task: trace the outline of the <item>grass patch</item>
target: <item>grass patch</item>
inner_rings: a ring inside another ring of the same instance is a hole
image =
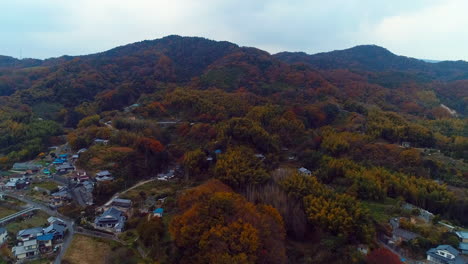
[[[18,211],[4,207],[1,207],[0,205],[0,218],[3,218],[12,214],[16,213]]]
[[[29,228],[44,226],[48,223],[47,220],[49,216],[46,214],[40,211],[36,211],[36,212],[31,218],[27,218],[22,220],[18,220],[14,222],[12,222],[6,225],[6,229],[10,232],[16,234],[18,231]]]
[[[50,181],[42,181],[44,182],[34,183],[32,184],[32,188],[37,187],[49,190],[50,191],[52,191],[58,188],[58,184],[54,182]]]
[[[379,223],[385,223],[389,221],[392,217],[396,216],[396,214],[393,214],[392,211],[397,205],[397,200],[395,199],[390,198],[386,198],[384,202],[365,201],[361,201],[362,205],[369,210],[372,217],[375,220]]]

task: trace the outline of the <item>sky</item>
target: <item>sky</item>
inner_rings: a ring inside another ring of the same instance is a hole
[[[384,47],[397,54],[422,59],[445,60],[468,60],[468,1],[462,0],[283,0],[18,0],[12,1],[0,0],[0,54],[16,57],[46,58],[67,55],[82,55],[104,51],[119,46],[143,40],[157,39],[169,35],[198,36],[216,40],[226,40],[242,46],[252,46],[274,53],[282,51],[303,51],[310,54],[348,48],[363,44],[374,44]]]

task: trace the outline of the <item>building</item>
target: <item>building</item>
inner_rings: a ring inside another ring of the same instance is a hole
[[[58,221],[55,221],[46,228],[44,230],[44,234],[50,234],[54,237],[53,238],[54,241],[63,239],[65,234],[66,226]]]
[[[390,219],[390,224],[392,227],[392,241],[397,244],[398,244],[404,241],[409,241],[416,238],[421,236],[417,234],[407,230],[400,228],[400,218],[397,217],[395,218]]]
[[[17,240],[20,241],[26,241],[35,239],[39,236],[44,234],[43,232],[43,228],[41,227],[34,227],[36,228],[32,228],[21,230],[19,231],[17,235]]]
[[[406,148],[410,148],[411,147],[411,143],[406,141],[404,141],[401,143],[401,147]]]
[[[6,229],[1,227],[0,228],[0,246],[4,244],[7,241],[8,237],[8,233]]]
[[[132,201],[127,199],[125,199],[115,198],[112,202],[112,206],[124,208],[131,208],[132,204]]]
[[[49,224],[54,224],[52,223],[58,222],[59,224],[66,225],[64,221],[62,219],[55,217],[52,216],[47,219],[47,220]]]
[[[35,172],[39,171],[42,167],[43,166],[35,164],[29,163],[14,163],[12,170],[17,171],[26,171],[30,170],[34,172]]]
[[[126,219],[123,212],[113,207],[112,207],[107,210],[100,216],[96,218],[94,223],[96,228],[101,229],[103,229],[115,232],[122,232],[124,228],[124,226]]]
[[[406,202],[403,206],[403,209],[410,210],[410,211],[417,210],[419,211],[418,217],[426,222],[430,222],[434,217],[434,215],[430,212],[426,210],[411,204],[407,203]]]
[[[462,254],[468,254],[468,231],[458,231],[454,233],[458,236],[459,240],[460,238],[459,249],[461,250]]]
[[[96,144],[107,145],[109,141],[110,140],[100,139],[95,139],[94,142]]]
[[[52,242],[54,237],[53,234],[47,234],[39,236],[37,238],[38,249],[40,253],[46,253],[52,251],[53,247],[53,243]]]
[[[38,253],[38,244],[36,239],[31,239],[33,240],[28,240],[23,242],[19,242],[18,245],[12,248],[12,252],[18,260],[22,260],[28,258],[35,257]]]
[[[450,245],[440,245],[436,248],[432,248],[430,249],[426,252],[427,256],[427,259],[429,263],[445,264],[467,264],[468,262],[468,258],[465,257],[459,254],[461,253]]]
[[[153,216],[157,217],[161,217],[163,216],[164,210],[163,208],[158,208],[153,211]]]
[[[75,167],[72,165],[68,163],[64,163],[56,167],[57,171],[57,172],[62,174],[70,172],[75,170]]]
[[[303,175],[309,176],[312,175],[312,172],[309,170],[303,167],[302,167],[298,169],[298,172]]]
[[[56,159],[52,162],[55,166],[56,165],[62,164],[67,161],[62,159],[58,158]]]
[[[95,176],[96,181],[101,182],[106,181],[110,181],[114,180],[111,173],[107,170],[103,171],[99,171],[97,174],[96,172],[96,178]]]
[[[63,206],[65,203],[71,200],[71,196],[69,192],[68,193],[68,188],[64,187],[58,190],[60,191],[51,194],[50,201],[50,206],[55,207],[55,208]]]

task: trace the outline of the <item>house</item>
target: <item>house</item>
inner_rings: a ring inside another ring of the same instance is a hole
[[[43,235],[43,228],[41,227],[34,227],[36,228],[32,228],[21,230],[17,233],[17,240],[20,241],[26,241],[34,239],[38,238],[36,237],[42,235]]]
[[[406,148],[410,148],[411,147],[411,143],[406,141],[404,141],[401,143],[401,147]]]
[[[263,160],[266,158],[263,154],[259,153],[258,153],[254,155],[256,158]]]
[[[298,169],[298,172],[303,175],[309,176],[312,175],[312,172],[309,170],[303,167],[302,167]]]
[[[369,247],[367,245],[363,244],[359,244],[357,248],[357,249],[361,254],[366,255],[369,253]]]
[[[403,241],[409,241],[416,238],[421,236],[417,234],[407,230],[400,228],[400,218],[397,217],[395,218],[390,219],[390,224],[392,227],[392,241],[397,244],[401,243]]]
[[[98,171],[100,172],[96,173],[96,177],[98,177],[111,176],[112,174],[107,170],[103,171]]]
[[[131,208],[132,204],[132,201],[127,199],[125,199],[115,198],[112,202],[112,206],[126,208]]]
[[[29,163],[14,163],[12,170],[17,171],[25,171],[30,170],[34,172],[35,172],[39,171],[42,167],[43,166],[35,164]]]
[[[67,160],[65,160],[58,158],[56,159],[52,162],[55,166],[56,165],[62,164]]]
[[[101,229],[109,230],[117,232],[122,232],[124,228],[124,226],[126,219],[123,212],[113,207],[112,207],[107,210],[100,216],[96,218],[94,224],[96,228]]]
[[[107,145],[109,141],[110,140],[100,139],[95,139],[94,142],[96,144]]]
[[[56,223],[56,222],[65,226],[66,225],[64,221],[62,219],[55,217],[52,216],[47,219],[47,220],[49,224],[51,224]]]
[[[79,155],[77,154],[73,154],[75,155],[72,155],[71,159],[74,161],[77,161],[75,160],[79,159]]]
[[[52,241],[54,237],[53,234],[46,234],[37,237],[38,249],[40,253],[45,253],[49,252],[53,249],[53,245]]]
[[[412,211],[417,209],[419,212],[418,217],[426,222],[430,222],[434,217],[434,215],[430,212],[414,205],[407,203],[406,202],[403,206],[403,210],[404,209]]]
[[[397,243],[399,243],[403,241],[409,241],[414,239],[418,237],[420,237],[421,236],[413,232],[401,228],[397,228],[393,230],[392,240],[396,242]]]
[[[72,165],[68,163],[64,163],[56,167],[58,173],[67,173],[71,171],[75,170],[75,167]]]
[[[430,249],[426,252],[427,256],[428,263],[447,264],[467,264],[468,262],[468,258],[465,257],[459,254],[461,253],[456,250],[456,249],[449,245],[440,245],[436,248],[432,248]]]
[[[38,253],[38,244],[36,239],[31,239],[33,240],[28,240],[23,242],[19,242],[18,245],[12,248],[12,252],[18,260],[22,260],[28,258],[35,257]]]
[[[8,237],[8,233],[6,229],[1,227],[0,228],[0,246],[4,244],[7,241]]]
[[[153,211],[153,216],[157,217],[161,217],[163,216],[164,210],[163,208],[158,208]]]
[[[6,183],[5,186],[6,189],[16,189],[16,182],[12,182],[10,181]]]
[[[44,233],[47,234],[52,234],[53,236],[53,240],[59,240],[63,239],[65,232],[66,228],[66,224],[65,226],[57,221],[51,224],[46,228],[44,229]]]
[[[80,155],[80,154],[85,152],[88,150],[85,148],[81,148],[83,149],[78,150],[77,154]]]
[[[458,236],[459,240],[460,238],[459,249],[461,250],[462,254],[468,254],[468,231],[458,231],[454,233]]]
[[[98,171],[100,172],[96,173],[96,178],[95,176],[96,181],[100,182],[109,181],[113,181],[114,179],[109,171],[105,170],[106,171]]]
[[[67,188],[61,188],[59,191],[51,194],[50,202],[50,206],[55,207],[55,208],[63,206],[65,203],[71,199],[71,195],[69,193]]]

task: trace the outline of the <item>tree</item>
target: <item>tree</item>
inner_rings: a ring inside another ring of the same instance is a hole
[[[367,256],[366,261],[367,264],[383,264],[381,263],[390,264],[404,264],[400,260],[398,256],[393,253],[389,250],[385,248],[379,248],[373,251]]]
[[[206,171],[208,167],[207,160],[207,156],[205,152],[204,152],[200,149],[196,149],[196,150],[185,153],[183,162],[186,172],[186,178],[199,176],[201,173]]]
[[[221,154],[215,166],[215,174],[217,178],[235,188],[243,188],[250,184],[260,184],[268,180],[269,176],[260,159],[256,158],[251,150],[245,147],[239,147],[241,148],[229,149],[225,154]]]
[[[225,185],[216,180],[212,180],[188,191],[179,198],[179,207],[181,214],[174,217],[170,224],[170,231],[182,255],[181,263],[286,263],[286,257],[284,244],[285,232],[282,219],[277,210],[270,206],[256,205],[246,201],[241,195],[234,193]]]

